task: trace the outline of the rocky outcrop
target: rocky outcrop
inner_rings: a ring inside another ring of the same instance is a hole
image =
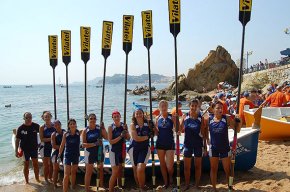
[[[205,89],[208,90],[212,90],[216,88],[218,83],[227,81],[230,85],[237,86],[238,82],[238,69],[227,50],[221,46],[217,46],[216,50],[211,50],[206,58],[202,61],[194,66],[194,68],[189,69],[186,75],[183,74],[178,77],[178,93],[181,93],[186,90],[201,92]],[[172,82],[168,88],[168,92],[175,93],[175,82]]]

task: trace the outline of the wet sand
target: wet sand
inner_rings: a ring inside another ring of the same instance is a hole
[[[242,172],[236,172],[235,175],[234,187],[235,191],[247,191],[260,192],[264,191],[279,192],[290,192],[290,141],[273,141],[271,142],[259,141],[257,162],[254,168],[248,171]],[[45,182],[39,183],[32,179],[30,184],[26,185],[23,183],[17,183],[10,185],[0,187],[0,192],[11,192],[24,191],[28,192],[39,191],[54,191],[52,184],[48,185],[42,184]],[[192,187],[189,191],[213,191],[210,184],[209,173],[205,172],[202,177],[201,188],[197,190],[197,189]],[[133,178],[126,178],[126,191],[139,191],[134,188],[134,182]],[[83,182],[83,175],[78,175],[78,185],[75,191],[84,191]],[[218,183],[225,183],[225,177],[223,172],[218,172]],[[227,185],[223,184],[217,184],[218,191],[227,191]],[[162,178],[160,172],[157,176],[159,185],[162,183]],[[151,175],[146,179],[148,180],[147,185],[150,186],[150,181]],[[62,191],[61,186],[55,191]],[[162,191],[172,191],[172,188],[168,189]],[[106,177],[105,182],[107,186],[108,178]],[[92,185],[96,183],[92,180]],[[96,191],[96,187],[91,189]],[[180,181],[184,181],[182,177]],[[42,182],[45,179],[41,178]],[[182,182],[182,188],[184,187]]]

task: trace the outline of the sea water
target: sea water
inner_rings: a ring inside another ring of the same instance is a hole
[[[35,85],[31,88],[27,88],[23,85],[12,85],[12,88],[4,88],[0,85],[0,185],[8,185],[14,182],[20,182],[24,180],[22,172],[22,163],[21,159],[17,159],[11,144],[12,130],[20,126],[23,122],[23,114],[28,111],[32,113],[33,117],[33,121],[41,125],[44,123],[41,118],[42,112],[45,110],[49,110],[54,116],[54,104],[53,89],[52,85]],[[117,85],[106,85],[104,107],[104,122],[106,127],[112,123],[111,114],[113,110],[119,110],[123,117],[124,105],[124,84],[119,84]],[[72,85],[69,86],[69,101],[70,117],[76,119],[78,128],[84,128],[84,85]],[[102,88],[96,88],[96,86],[87,86],[87,113],[95,113],[97,116],[97,122],[99,123],[101,104]],[[57,117],[62,123],[63,128],[66,129],[67,116],[66,93],[66,88],[63,88],[56,86]],[[149,95],[139,96],[127,94],[127,123],[130,124],[133,110],[133,102],[144,105],[149,105],[149,101],[142,100],[142,98],[148,98]],[[158,84],[154,85],[157,89],[166,88],[166,84]],[[132,85],[128,84],[128,89],[134,89],[136,85]],[[153,107],[157,107],[157,102],[153,102]],[[30,176],[33,176],[33,171],[30,171]],[[5,105],[11,105],[11,107],[5,107]]]

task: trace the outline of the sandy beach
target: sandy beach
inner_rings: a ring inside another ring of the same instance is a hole
[[[290,192],[290,141],[270,141],[272,142],[259,141],[258,155],[257,160],[255,167],[248,171],[244,172],[236,172],[236,175],[234,185],[234,189],[237,191],[251,191],[260,192],[264,191],[279,192]],[[0,191],[7,192],[25,191],[29,192],[38,191],[54,191],[53,185],[45,185],[42,183],[39,184],[32,179],[31,184],[27,185],[23,183],[17,183],[7,186],[1,186]],[[205,172],[202,177],[201,189],[197,189],[193,188],[189,191],[212,191],[208,172]],[[131,178],[126,178],[126,191],[138,191],[133,189],[134,185]],[[78,179],[79,183],[75,191],[84,191],[82,176],[80,175]],[[219,172],[218,177],[218,183],[224,183],[225,179],[223,172]],[[227,186],[223,184],[219,184],[218,187],[219,191],[227,191]],[[55,191],[62,191],[61,186]],[[161,183],[161,175],[160,177],[158,182]],[[170,191],[173,189],[169,189],[165,191]],[[96,190],[94,187],[92,190]],[[147,184],[150,185],[149,181]]]

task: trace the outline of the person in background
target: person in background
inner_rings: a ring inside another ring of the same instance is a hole
[[[130,126],[131,133],[132,137],[132,140],[130,145],[128,149],[128,153],[130,157],[130,161],[132,162],[134,177],[136,183],[139,188],[139,191],[145,191],[149,188],[145,185],[145,178],[146,180],[145,171],[146,165],[148,161],[150,154],[149,140],[153,135],[153,133],[149,126],[149,120],[148,120],[144,117],[144,113],[142,109],[143,108],[136,108],[133,114],[132,118],[132,122]]]
[[[123,155],[123,145],[125,140],[129,140],[130,139],[130,135],[127,128],[127,125],[124,125],[121,121],[121,114],[117,111],[113,111],[112,116],[113,122],[108,128],[108,139],[111,146],[110,147],[109,155],[111,167],[112,167],[112,174],[109,181],[109,191],[112,192],[114,191],[114,188],[117,180],[120,185],[122,170],[122,163],[124,162]]]
[[[29,161],[31,158],[34,171],[35,179],[38,182],[40,182],[39,177],[38,153],[38,145],[37,134],[39,131],[39,125],[33,122],[32,121],[32,114],[29,112],[25,112],[23,116],[24,123],[19,127],[18,128],[16,132],[15,149],[15,156],[18,158],[22,157],[24,163],[23,172],[25,179],[26,184],[29,184]]]
[[[213,104],[214,114],[205,119],[205,132],[210,133],[210,138],[211,139],[207,138],[207,143],[209,144],[209,148],[210,166],[211,166],[210,173],[211,182],[214,189],[216,191],[217,174],[219,161],[221,159],[224,170],[226,174],[226,181],[229,182],[230,166],[230,162],[231,164],[230,158],[231,154],[229,141],[228,136],[228,129],[236,127],[238,133],[241,127],[241,123],[237,124],[235,120],[230,117],[223,115],[223,104],[219,101]],[[236,118],[239,119],[237,115]],[[204,134],[207,135],[209,134]]]
[[[250,95],[248,92],[244,92],[243,97],[244,95],[244,97],[240,99],[239,114],[240,117],[242,121],[242,124],[243,126],[247,124],[246,123],[244,113],[244,107],[245,105],[249,105],[250,110],[251,109],[255,107],[254,103],[249,99]]]
[[[103,187],[103,166],[104,154],[102,149],[101,159],[99,159],[99,147],[102,147],[103,144],[100,138],[108,139],[106,138],[108,138],[106,129],[105,128],[103,124],[99,125],[96,124],[96,115],[92,113],[93,114],[89,114],[88,118],[89,124],[82,133],[81,138],[82,136],[82,145],[85,149],[84,152],[86,168],[85,179],[85,190],[89,192],[91,178],[94,166],[94,164],[98,163],[98,167],[100,172],[100,187]]]
[[[286,85],[283,89],[286,99],[287,105],[288,108],[290,105],[290,85]]]
[[[258,99],[259,101],[258,90],[256,88],[252,88],[254,89],[251,89],[250,94],[248,99],[252,101],[252,103],[256,106],[258,106]]]
[[[157,135],[156,147],[159,160],[160,160],[160,166],[163,179],[164,183],[164,187],[163,185],[162,188],[166,188],[173,183],[173,178],[174,168],[173,170],[174,160],[175,145],[174,136],[174,129],[179,122],[180,121],[176,122],[176,116],[172,116],[174,115],[168,113],[168,102],[162,99],[159,103],[159,108],[161,113],[156,119],[156,124],[155,135]]]
[[[181,117],[183,116],[182,109],[182,105],[181,101],[178,101],[178,116]],[[176,115],[176,107],[173,107],[171,111],[171,115]]]
[[[64,150],[64,157],[63,162],[64,168],[63,189],[64,192],[68,192],[69,181],[70,175],[71,177],[71,188],[75,190],[76,175],[78,167],[79,160],[80,154],[80,133],[77,128],[76,120],[74,119],[69,119],[68,124],[68,128],[67,132],[65,132],[62,138],[62,140],[60,148],[59,147],[58,161],[61,161],[61,155]]]
[[[44,176],[46,184],[48,184],[49,183],[48,178],[52,183],[53,166],[51,160],[52,147],[51,142],[51,136],[55,131],[55,129],[52,122],[51,123],[52,115],[49,111],[44,111],[41,117],[42,117],[43,121],[45,122],[44,125],[40,126],[39,133],[40,140],[44,143],[43,150],[43,160]]]
[[[205,138],[204,133],[204,127],[203,125],[204,121],[201,113],[198,108],[199,101],[196,98],[189,103],[190,110],[187,114],[183,115],[181,122],[181,133],[185,133],[184,138],[184,167],[185,185],[185,190],[189,190],[190,186],[190,179],[191,167],[192,155],[194,154],[195,177],[195,185],[197,189],[199,186],[202,169],[203,138]]]
[[[231,104],[231,98],[233,97],[232,93],[227,93],[226,96],[226,102],[228,109]]]
[[[228,114],[228,107],[226,103],[226,98],[224,93],[219,93],[217,94],[218,100],[218,101],[222,103],[223,105],[223,115]]]
[[[56,130],[51,136],[51,142],[53,150],[52,151],[51,157],[51,161],[53,164],[53,181],[54,187],[56,190],[57,186],[58,177],[59,167],[58,156],[59,152],[59,148],[61,144],[63,135],[65,131],[64,129],[61,129],[61,123],[59,120],[55,120],[54,123],[53,123]],[[62,161],[63,159],[63,152],[60,157]]]
[[[235,115],[236,113],[237,106],[236,97],[232,97],[230,103],[231,101],[231,103],[228,109],[230,115]]]
[[[260,105],[264,107],[268,104],[270,104],[270,107],[282,107],[287,105],[287,102],[285,94],[283,94],[282,89],[284,87],[280,86],[277,86],[276,89],[276,91],[267,98],[267,99]]]

